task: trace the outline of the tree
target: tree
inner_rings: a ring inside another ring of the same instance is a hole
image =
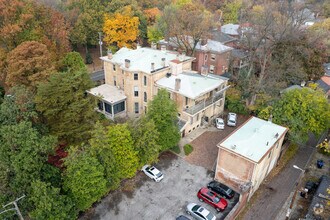
[[[120,48],[125,46],[126,47],[131,47],[133,42],[136,40],[138,33],[138,29],[139,21],[138,17],[134,17],[132,14],[131,8],[130,6],[126,6],[122,14],[118,13],[116,13],[112,16],[107,15],[105,18],[103,30],[105,34],[104,41],[109,45],[113,44],[118,47]]]
[[[66,72],[72,72],[86,70],[86,66],[81,56],[78,52],[70,52],[65,55],[61,62],[61,71]]]
[[[60,188],[56,188],[52,186],[48,183],[43,182],[39,180],[34,180],[31,185],[32,190],[29,198],[30,203],[34,204],[34,208],[29,214],[32,219],[41,220],[46,219],[53,220],[57,220],[61,219],[65,220],[74,219],[76,218],[76,213],[73,208],[73,204],[71,200],[68,196],[60,194]]]
[[[180,134],[178,128],[176,124],[177,120],[177,107],[175,102],[169,98],[168,93],[165,89],[161,89],[151,102],[149,102],[148,107],[147,118],[154,121],[156,127],[159,134],[158,143],[161,147],[161,151],[167,150],[175,146],[179,142],[180,138]]]
[[[8,86],[12,87],[16,85],[24,85],[34,90],[39,82],[46,81],[51,73],[54,69],[52,61],[50,58],[50,54],[45,45],[35,41],[28,41],[21,44],[16,48],[9,53],[7,59],[8,66],[7,70],[6,83]]]
[[[86,91],[91,88],[93,84],[89,77],[88,73],[84,70],[72,72],[63,72],[55,73],[49,78],[49,82],[45,83],[41,83],[38,87],[37,93],[35,97],[36,109],[43,114],[49,127],[51,133],[70,143],[76,143],[89,139],[90,132],[96,119],[96,114],[94,110],[95,104],[94,97],[86,95]]]
[[[150,27],[149,25],[147,35],[148,37],[148,41],[151,42],[156,43],[160,40],[164,38],[162,31],[160,31],[160,29],[155,25],[151,26]]]
[[[120,177],[117,174],[118,169],[117,171],[115,164],[115,158],[110,144],[109,139],[107,132],[108,128],[107,130],[103,125],[98,122],[95,126],[94,130],[92,132],[92,137],[89,142],[90,144],[90,148],[88,148],[88,152],[94,157],[97,158],[100,163],[104,168],[104,171],[107,182],[107,185],[109,189],[116,189],[119,185],[120,181]]]
[[[23,121],[16,125],[5,125],[0,127],[0,160],[7,168],[9,172],[11,190],[18,194],[27,192],[30,188],[31,180],[36,180],[40,178],[43,166],[47,159],[48,154],[52,152],[56,145],[56,138],[51,136],[41,136],[37,130],[33,128],[30,122]]]
[[[116,174],[119,179],[130,178],[134,176],[138,167],[138,160],[137,153],[134,149],[132,137],[127,124],[119,124],[109,127],[108,134],[107,134],[110,147],[114,157],[114,170],[116,170]]]
[[[161,147],[157,142],[159,136],[159,132],[158,132],[154,122],[152,121],[154,120],[148,120],[144,117],[141,117],[136,123],[131,126],[131,131],[134,142],[134,148],[138,155],[139,161],[141,166],[145,165],[146,164],[150,164],[156,161],[157,161],[158,156],[161,149]]]
[[[242,6],[242,4],[241,0],[237,0],[229,2],[227,1],[224,3],[222,11],[223,11],[223,18],[222,18],[225,24],[234,23],[232,24],[237,24],[239,21],[239,11]]]
[[[170,5],[165,7],[163,14],[158,22],[163,23],[157,26],[164,27],[164,36],[167,38],[174,38],[175,43],[188,54],[191,55],[194,53],[197,43],[203,38],[207,38],[208,32],[210,30],[212,22],[211,21],[212,17],[211,13],[206,10],[205,9],[202,4],[188,2],[184,2]]]
[[[85,152],[81,151],[76,148],[73,148],[65,160],[66,170],[64,171],[63,178],[64,180],[63,187],[68,193],[73,200],[77,209],[83,211],[89,208],[92,204],[100,199],[107,191],[107,182],[104,176],[104,167],[100,164],[96,158],[91,156]]]
[[[276,102],[273,107],[272,114],[274,123],[280,124],[289,128],[289,138],[297,143],[303,142],[307,140],[309,132],[313,133],[317,135],[321,134],[322,132],[330,127],[330,106],[325,97],[323,92],[318,90],[313,90],[309,88],[302,88],[289,91],[283,94],[283,97]]]

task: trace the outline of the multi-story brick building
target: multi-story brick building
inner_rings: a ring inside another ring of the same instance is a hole
[[[147,111],[147,103],[156,95],[159,88],[164,88],[168,90],[172,99],[176,101],[178,108],[180,129],[183,136],[200,126],[204,122],[208,122],[215,116],[219,114],[223,111],[225,92],[227,88],[227,79],[216,75],[210,74],[206,71],[202,75],[191,70],[192,62],[195,58],[184,55],[174,51],[163,50],[159,50],[148,48],[142,48],[132,49],[122,48],[116,53],[101,58],[104,62],[105,80],[105,84],[99,86],[91,89],[89,93],[99,97],[98,109],[108,117],[112,119],[116,117],[137,117],[143,114]]]

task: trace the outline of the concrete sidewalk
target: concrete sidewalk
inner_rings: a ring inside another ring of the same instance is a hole
[[[276,176],[268,183],[264,183],[264,192],[251,207],[242,219],[251,220],[260,219],[265,220],[284,219],[289,206],[291,195],[294,190],[301,171],[293,168],[293,165],[296,165],[302,168],[306,167],[315,149],[311,143],[306,146],[300,147],[296,155],[290,161],[280,173]]]

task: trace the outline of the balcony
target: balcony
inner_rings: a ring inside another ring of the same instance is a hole
[[[223,93],[221,93],[216,95],[215,95],[211,98],[206,99],[203,101],[195,105],[188,108],[184,109],[184,112],[188,113],[190,115],[194,115],[199,112],[207,108],[211,105],[223,98]]]

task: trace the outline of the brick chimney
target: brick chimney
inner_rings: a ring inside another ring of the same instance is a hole
[[[130,60],[129,59],[125,59],[125,68],[129,68],[130,66]]]

